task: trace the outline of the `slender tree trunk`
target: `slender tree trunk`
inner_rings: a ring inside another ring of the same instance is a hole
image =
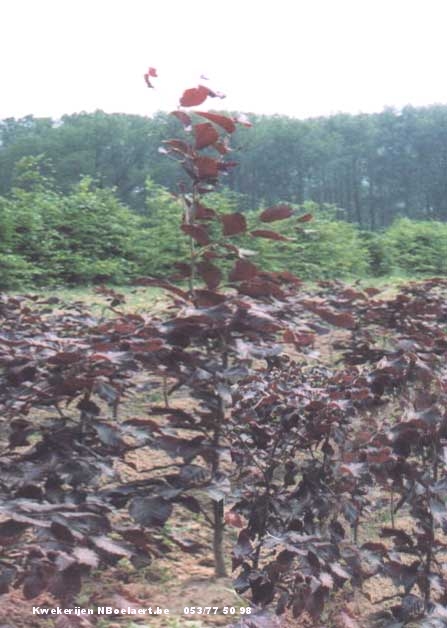
[[[359,191],[358,187],[357,176],[357,162],[354,160],[352,164],[352,175],[353,197],[354,202],[355,214],[359,225],[361,228],[363,222],[362,217],[361,204]]]
[[[225,525],[224,516],[224,500],[213,501],[213,546],[215,573],[216,577],[226,577],[227,573],[225,564],[224,543],[224,529]],[[222,433],[222,427],[225,420],[225,405],[223,399],[219,399],[219,403],[218,412],[212,441],[214,457],[212,467],[212,474],[214,479],[220,471],[220,459],[219,450]],[[228,366],[228,355],[224,348],[222,359],[222,367],[224,371]]]
[[[296,197],[296,201],[299,205],[304,203],[304,178],[303,173],[301,167],[300,169],[297,176]]]
[[[368,200],[370,219],[370,227],[373,231],[377,228],[376,222],[376,218],[375,203],[374,199],[375,189],[373,181],[373,178],[370,173],[368,173],[369,185],[368,196]]]
[[[431,594],[431,588],[430,575],[433,558],[434,533],[433,518],[430,512],[431,521],[430,519],[430,528],[428,532],[428,547],[426,553],[424,569],[424,597],[425,607],[427,608],[430,602]],[[427,505],[429,502],[428,488],[427,490]]]
[[[213,519],[214,523],[213,528],[213,550],[214,558],[215,574],[218,578],[227,576],[224,554],[224,507],[223,509],[224,504],[223,500],[218,502],[213,501]]]
[[[224,529],[225,525],[224,518],[224,500],[213,501],[213,547],[215,574],[218,578],[227,576],[224,555]],[[215,454],[215,460],[212,469],[213,477],[215,477],[219,470],[220,464],[218,449],[220,443],[221,423],[219,419],[219,424],[216,428],[213,439],[213,447]]]

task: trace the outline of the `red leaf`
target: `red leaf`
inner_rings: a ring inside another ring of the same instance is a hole
[[[150,77],[157,77],[157,73],[155,68],[151,67],[150,66],[146,74],[144,74],[144,79],[146,83],[146,84],[149,88],[153,88],[153,86],[150,80]]]
[[[205,101],[208,96],[212,96],[213,92],[206,87],[201,85],[196,88],[192,88],[185,90],[180,100],[180,105],[186,107],[196,106],[201,104]]]
[[[162,142],[170,148],[167,150],[178,152],[184,155],[189,155],[191,152],[191,148],[188,143],[181,140],[175,139],[169,139]]]
[[[319,315],[322,319],[331,324],[335,326],[349,329],[353,329],[356,327],[356,323],[355,319],[351,313],[347,312],[340,313],[325,308],[319,307],[314,307],[309,309]]]
[[[301,332],[296,333],[289,329],[284,332],[283,337],[283,341],[286,343],[294,344],[296,348],[300,348],[304,346],[313,346],[315,341],[315,334],[310,332]]]
[[[238,286],[238,292],[254,298],[272,296],[276,298],[281,299],[285,297],[285,294],[280,287],[273,283],[268,281],[263,281],[255,278],[254,280],[243,282]]]
[[[260,215],[261,221],[266,222],[271,222],[288,218],[293,215],[293,209],[288,205],[283,204],[275,206],[265,209]]]
[[[227,296],[208,290],[194,290],[194,299],[197,306],[202,307],[212,307],[218,305],[222,303],[226,300]]]
[[[275,274],[279,280],[285,283],[289,283],[294,285],[297,286],[302,284],[302,280],[297,277],[292,273],[288,271],[280,271],[276,273]]]
[[[172,111],[170,115],[172,115],[176,117],[185,127],[189,127],[191,124],[191,120],[190,116],[186,113],[182,111],[178,110],[174,111]]]
[[[362,543],[361,549],[369,550],[369,551],[380,554],[385,555],[387,555],[388,551],[386,546],[384,544],[375,542],[367,542],[363,544]]]
[[[215,143],[219,139],[219,135],[218,133],[211,123],[207,122],[205,123],[197,124],[193,127],[195,139],[195,148],[199,150],[211,145]]]
[[[251,279],[256,276],[258,272],[258,268],[253,264],[247,260],[241,259],[236,260],[235,264],[229,275],[229,281],[246,281]]]
[[[290,241],[291,239],[284,236],[276,232],[268,230],[255,230],[251,232],[251,235],[257,237],[262,237],[268,239],[284,241]]]
[[[205,156],[201,156],[194,159],[194,172],[198,179],[217,179],[219,172],[219,162],[215,159]]]
[[[247,227],[246,220],[244,216],[238,212],[222,215],[223,229],[223,235],[227,236],[234,235],[245,232]]]
[[[197,203],[195,207],[195,218],[199,220],[209,220],[213,219],[216,215],[216,211],[211,208],[209,208],[199,203]]]
[[[155,338],[148,340],[139,342],[139,341],[129,343],[129,350],[141,353],[142,352],[152,352],[159,351],[163,346],[163,341],[159,338]]]
[[[216,124],[222,128],[229,133],[234,133],[236,126],[232,118],[222,115],[206,112],[195,111],[195,113],[200,116],[205,118]]]
[[[224,257],[224,256],[220,254],[215,252],[215,251],[208,250],[203,252],[202,257],[203,259],[210,260]]]
[[[140,418],[138,417],[134,417],[123,422],[122,425],[127,427],[128,426],[133,426],[139,428],[146,428],[150,432],[160,432],[160,427],[157,422],[151,419]]]
[[[77,351],[72,351],[68,352],[60,352],[53,355],[48,358],[47,362],[51,364],[64,365],[69,365],[79,361],[86,357],[83,352]]]
[[[240,514],[230,510],[226,513],[225,514],[224,519],[226,524],[235,527],[239,528],[243,528],[245,524]]]
[[[219,284],[221,279],[221,273],[220,269],[209,261],[202,261],[197,264],[197,269],[199,274],[207,285],[208,289],[212,290],[216,288]]]
[[[308,213],[301,216],[296,220],[299,222],[307,222],[311,220],[312,220],[313,217],[312,214]]]
[[[200,245],[204,246],[210,243],[209,234],[203,226],[196,225],[182,224],[181,229],[184,233],[190,236]]]
[[[294,343],[295,338],[295,334],[289,329],[287,329],[283,334],[283,341],[286,343]]]
[[[183,262],[175,262],[174,265],[178,272],[178,274],[176,274],[182,278],[186,278],[191,276],[191,265]]]
[[[364,293],[363,292],[359,292],[351,288],[347,288],[340,293],[340,296],[344,299],[351,301],[358,299],[364,299],[366,298]]]

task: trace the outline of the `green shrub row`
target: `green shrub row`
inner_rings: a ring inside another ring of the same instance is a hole
[[[89,178],[82,179],[68,195],[56,191],[52,178],[41,175],[45,165],[43,158],[23,158],[17,165],[14,186],[7,197],[0,197],[0,290],[47,286],[71,286],[92,283],[107,282],[119,284],[125,283],[135,276],[143,274],[157,274],[165,272],[178,247],[186,247],[186,237],[181,243],[174,226],[181,218],[181,207],[167,191],[148,182],[148,217],[137,214],[119,202],[113,190],[100,188]],[[154,197],[160,205],[163,219],[154,210]]]
[[[7,197],[0,197],[0,289],[14,289],[36,286],[70,286],[101,282],[122,284],[139,275],[165,275],[172,271],[172,264],[190,244],[177,228],[183,209],[180,202],[169,192],[149,179],[146,184],[146,212],[138,215],[118,201],[113,190],[99,188],[90,178],[85,178],[67,194],[62,194],[55,189],[52,179],[42,174],[45,164],[43,158],[24,158],[17,164],[14,188]],[[263,267],[272,270],[287,269],[306,280],[365,277],[401,274],[411,276],[447,273],[447,224],[435,221],[418,221],[402,218],[397,220],[384,232],[364,232],[342,218],[342,211],[332,207],[306,203],[297,209],[297,213],[312,213],[313,221],[299,224],[294,217],[272,226],[290,239],[286,242],[235,236],[238,243],[254,252],[253,261],[259,260]],[[232,192],[209,195],[209,205],[231,213],[246,202]],[[249,227],[258,226],[255,212],[246,212]]]

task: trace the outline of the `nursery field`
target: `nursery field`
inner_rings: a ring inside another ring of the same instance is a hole
[[[307,208],[280,203],[250,214],[238,206],[213,204],[222,177],[234,169],[229,139],[238,126],[251,127],[247,118],[191,109],[222,95],[202,85],[185,90],[173,115],[181,127],[179,137],[164,141],[161,150],[182,172],[175,201],[181,204],[182,217],[172,216],[158,243],[171,242],[174,228],[183,239],[167,271],[151,265],[139,277],[134,263],[127,277],[132,285],[121,291],[100,285],[92,291],[0,294],[0,628],[30,628],[44,623],[55,628],[179,627],[286,628],[441,628],[447,626],[447,370],[447,278],[441,277],[376,285],[328,280],[305,284],[292,265],[303,248],[285,258],[287,271],[264,261],[259,242],[278,247],[311,234],[306,225],[315,218]],[[87,182],[59,213],[51,211],[57,238],[49,244],[9,221],[11,240],[38,260],[43,251],[47,266],[27,265],[19,255],[7,258],[25,282],[35,276],[51,285],[122,276],[129,236],[121,220],[102,220],[108,213],[105,192],[94,202]],[[18,190],[27,217],[37,222],[29,196]],[[419,250],[438,260],[438,255],[418,232]],[[150,66],[144,80],[151,89],[158,72]],[[348,253],[351,240],[339,237],[336,249]],[[45,195],[45,212],[55,201]],[[313,251],[317,266],[323,254]]]
[[[447,426],[446,413],[447,279],[437,278],[380,288],[327,282],[306,286],[285,274],[276,281],[259,278],[249,283],[255,297],[233,271],[233,285],[222,300],[212,290],[196,290],[193,304],[184,290],[166,282],[121,293],[105,288],[73,295],[2,295],[0,302],[0,392],[1,427],[0,578],[2,626],[25,628],[53,622],[57,628],[121,626],[202,627],[215,625],[266,628],[277,626],[357,627],[446,626]],[[32,609],[91,609],[94,614],[42,616]],[[170,610],[169,615],[150,616],[136,613],[151,606]],[[97,608],[127,609],[126,613],[103,616]]]

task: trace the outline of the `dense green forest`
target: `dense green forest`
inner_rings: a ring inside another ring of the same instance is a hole
[[[447,105],[436,105],[424,108],[407,107],[400,111],[388,109],[376,114],[340,114],[329,117],[302,120],[279,116],[250,116],[254,127],[238,129],[233,146],[243,149],[235,154],[240,166],[227,177],[229,188],[245,196],[249,208],[281,201],[300,204],[307,200],[333,204],[346,210],[346,218],[364,228],[375,229],[388,225],[398,216],[444,220],[447,216]],[[7,119],[0,122],[0,195],[11,189],[15,164],[21,157],[43,154],[53,161],[56,185],[65,192],[84,175],[94,178],[101,187],[116,187],[119,199],[134,209],[143,210],[145,206],[145,179],[148,174],[155,183],[174,191],[176,184],[175,164],[159,157],[158,150],[163,140],[178,135],[178,120],[162,112],[152,117],[121,114],[108,114],[98,111],[63,116],[59,121],[29,116],[21,119]]]
[[[340,114],[325,118],[301,120],[278,116],[250,116],[254,126],[237,130],[233,143],[239,166],[227,176],[221,192],[209,196],[209,204],[225,211],[243,210],[255,226],[257,209],[285,201],[314,216],[312,223],[298,229],[292,218],[283,222],[284,235],[293,236],[290,242],[257,242],[255,254],[270,268],[283,268],[285,259],[289,268],[306,279],[390,274],[446,273],[447,250],[447,107],[442,105],[365,115]],[[0,122],[0,288],[13,288],[25,285],[73,285],[87,282],[110,281],[120,284],[140,274],[165,274],[182,249],[188,246],[187,238],[176,230],[183,208],[175,196],[178,187],[177,164],[158,153],[163,140],[179,135],[178,120],[162,112],[151,118],[124,114],[106,114],[99,111],[64,116],[60,121],[39,118],[7,119]]]

